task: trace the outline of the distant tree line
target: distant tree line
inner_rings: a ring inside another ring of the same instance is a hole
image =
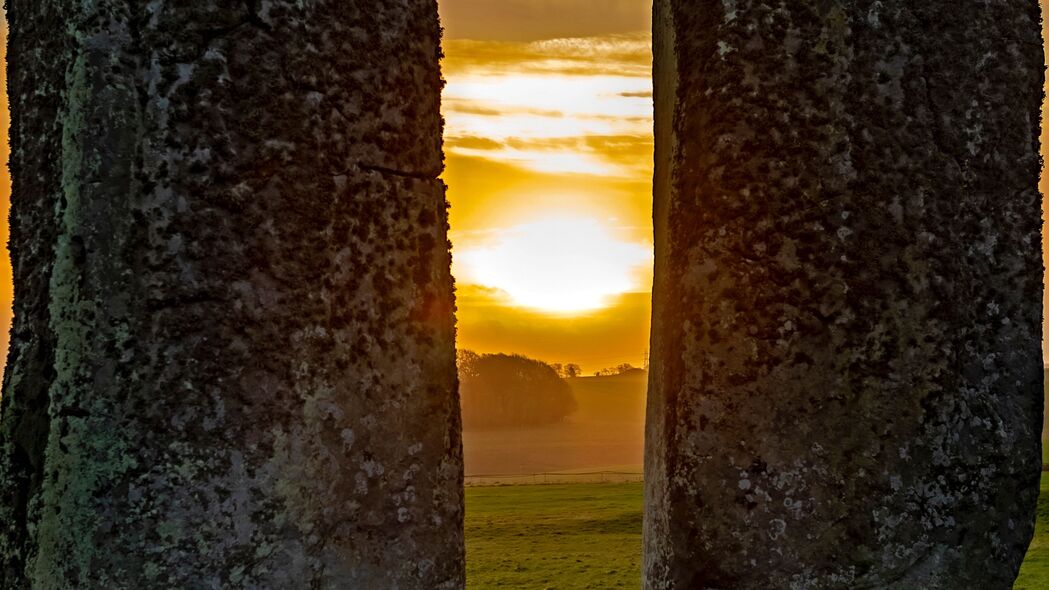
[[[466,349],[458,352],[458,363],[463,421],[465,428],[474,429],[534,426],[560,422],[576,410],[577,405],[571,388],[562,376],[567,369],[563,366],[559,370],[544,362],[518,355],[494,354],[478,354]],[[580,373],[576,364],[575,373]]]
[[[624,363],[614,367],[606,368],[595,372],[593,376],[601,377],[625,375],[644,371],[644,369],[638,368],[628,363]]]

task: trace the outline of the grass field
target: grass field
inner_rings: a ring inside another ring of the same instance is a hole
[[[589,484],[534,486],[475,487],[466,489],[467,574],[469,590],[486,590],[490,588],[508,588],[526,590],[640,588],[642,484]]]
[[[642,484],[579,484],[573,485],[485,487],[468,488],[466,518],[468,587],[472,590],[495,588],[568,590],[640,587]],[[1015,590],[1049,590],[1049,477],[1043,474],[1042,495],[1038,510],[1038,529]]]

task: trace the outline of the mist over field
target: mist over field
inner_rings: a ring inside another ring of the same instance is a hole
[[[467,429],[463,432],[466,477],[597,471],[640,472],[643,461],[645,406],[647,373],[636,371],[624,375],[596,377],[578,377],[567,380],[578,408],[563,420],[549,424],[491,429]]]

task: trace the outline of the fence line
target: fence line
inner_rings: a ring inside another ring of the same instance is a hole
[[[607,471],[595,471],[591,472],[554,472],[508,475],[465,475],[465,486],[533,485],[556,484],[591,483],[623,483],[644,482],[643,473],[635,472]]]

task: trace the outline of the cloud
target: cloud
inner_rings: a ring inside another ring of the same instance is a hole
[[[453,96],[445,96],[442,105],[445,112],[454,112],[458,114],[473,115],[485,117],[501,117],[506,115],[506,110],[484,105],[483,101]],[[516,113],[543,117],[562,118],[566,115],[560,110],[524,108],[519,107],[514,109]]]
[[[468,135],[447,138],[445,144],[446,149],[451,149],[457,151],[500,150],[503,146],[503,144],[488,138]]]
[[[446,149],[455,154],[493,159],[534,172],[590,175],[604,178],[647,179],[652,175],[654,142],[649,135],[583,135],[578,136],[547,138],[520,138],[512,137],[499,141],[474,136],[452,137],[446,142]]]
[[[446,151],[450,154],[492,159],[540,174],[572,174],[596,177],[651,177],[652,98],[650,37],[649,33],[583,38],[578,37],[528,42],[453,41],[447,45],[444,69],[447,82],[442,103],[446,122]]]
[[[465,40],[446,40],[444,44],[446,57],[442,64],[446,76],[453,77],[463,70],[487,74],[512,72],[516,74],[544,74],[555,73],[563,75],[612,75],[651,78],[651,35],[648,31],[599,37],[570,37],[531,42],[512,42]]]

